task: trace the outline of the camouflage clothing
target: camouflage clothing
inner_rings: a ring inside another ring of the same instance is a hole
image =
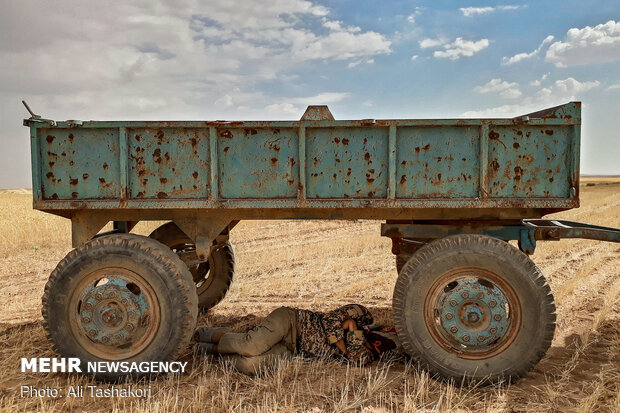
[[[365,340],[361,330],[363,326],[372,324],[373,318],[370,312],[361,305],[349,304],[327,313],[320,313],[307,310],[298,310],[298,332],[297,347],[298,353],[304,357],[320,358],[338,356],[343,357],[342,353],[334,344],[340,340],[344,340],[348,352],[355,358],[364,348],[363,344]],[[342,323],[349,318],[354,320],[360,330],[346,332],[342,327]]]

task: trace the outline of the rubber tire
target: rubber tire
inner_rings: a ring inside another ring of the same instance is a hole
[[[451,236],[436,240],[427,244],[411,257],[399,274],[394,290],[393,303],[396,330],[405,350],[434,376],[464,384],[478,383],[484,385],[516,380],[529,372],[545,354],[553,339],[556,317],[554,300],[549,286],[537,266],[523,253],[508,243],[489,236],[468,234]],[[434,282],[443,274],[456,269],[472,267],[485,269],[499,276],[512,287],[521,303],[521,326],[512,344],[502,352],[483,360],[467,360],[447,351],[436,342],[429,332],[424,319],[424,300]]]
[[[187,350],[197,323],[197,304],[198,300],[191,275],[181,260],[165,246],[149,238],[133,234],[113,234],[96,238],[71,251],[58,264],[51,274],[45,286],[42,303],[43,326],[54,350],[63,357],[77,357],[82,360],[82,371],[86,372],[85,367],[87,361],[109,361],[92,355],[76,340],[70,327],[67,312],[70,293],[85,276],[98,269],[121,266],[137,273],[145,279],[153,290],[160,304],[160,324],[150,344],[139,353],[123,361],[135,362],[148,361],[166,361],[177,360],[180,355]],[[95,379],[106,381],[115,381],[125,378],[128,374],[116,373],[95,373]],[[132,377],[140,377],[148,374],[137,373]]]
[[[198,295],[198,308],[202,311],[206,311],[213,307],[223,300],[229,289],[233,280],[236,266],[234,251],[231,243],[228,241],[213,248],[209,257],[210,273],[209,277],[213,277],[211,283],[207,289]],[[193,241],[173,222],[168,222],[152,232],[149,237],[157,240],[170,248],[182,244],[193,244]]]

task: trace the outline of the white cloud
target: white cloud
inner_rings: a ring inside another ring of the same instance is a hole
[[[460,37],[457,37],[454,42],[444,45],[444,51],[434,51],[433,56],[437,58],[447,58],[451,60],[456,60],[463,56],[470,57],[489,46],[489,39],[482,39],[478,41],[470,41],[464,40]]]
[[[461,8],[459,9],[463,14],[466,17],[471,17],[475,15],[482,14],[488,14],[496,10],[495,9],[494,7],[468,7],[466,8]]]
[[[611,20],[606,23],[598,25],[594,27],[587,26],[581,29],[577,28],[572,28],[568,31],[564,40],[553,43],[546,52],[546,60],[554,64],[558,67],[565,67],[577,65],[604,63],[620,60],[620,22]]]
[[[420,57],[417,55],[414,55],[412,56],[411,57],[412,62],[414,60],[416,60]]]
[[[543,74],[540,78],[530,82],[530,85],[533,86],[540,86],[544,80],[546,80],[550,73],[551,72],[546,72],[548,73]]]
[[[606,88],[606,91],[609,91],[620,90],[620,84],[615,84],[613,85],[612,85]]]
[[[412,24],[414,24],[416,21],[416,16],[420,15],[422,12],[422,8],[418,6],[419,7],[415,7],[414,12],[408,16],[407,17],[407,21]]]
[[[519,85],[514,82],[508,82],[503,80],[499,78],[494,78],[486,84],[482,86],[477,86],[474,90],[478,92],[483,94],[490,93],[498,93],[501,97],[509,99],[520,97],[522,93],[519,89]]]
[[[555,81],[553,85],[539,90],[532,95],[520,99],[518,104],[505,105],[481,110],[467,111],[459,116],[468,118],[487,117],[510,117],[533,112],[545,107],[549,107],[580,99],[584,93],[588,92],[596,88],[600,85],[600,81],[587,81],[581,82],[571,77],[566,79]]]
[[[459,9],[465,17],[472,17],[478,15],[490,14],[498,10],[505,11],[512,10],[516,10],[527,6],[513,5],[505,5],[507,6],[489,7],[468,7]]]
[[[502,57],[502,65],[509,65],[527,59],[531,58],[535,56],[540,53],[546,43],[552,42],[555,36],[549,35],[542,41],[538,48],[533,51],[529,53],[519,53],[511,57]]]
[[[421,49],[428,48],[432,48],[443,45],[448,42],[448,40],[444,38],[433,39],[429,38],[426,38],[418,42]]]
[[[320,105],[332,103],[340,101],[350,96],[350,93],[329,92],[325,92],[313,96],[289,98],[284,102],[276,103],[265,106],[266,111],[276,116],[292,117],[291,115],[301,116],[308,105]]]
[[[407,19],[408,22],[413,24],[414,22],[415,24],[415,14],[412,14],[408,16]]]

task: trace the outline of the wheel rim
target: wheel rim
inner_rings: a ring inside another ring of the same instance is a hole
[[[426,297],[424,307],[425,323],[434,340],[446,350],[462,358],[471,359],[481,359],[491,357],[504,351],[514,340],[518,332],[521,318],[521,307],[515,291],[500,276],[485,270],[476,268],[458,269],[445,274],[434,283]]]
[[[211,284],[212,284],[213,280],[210,269],[212,268],[212,256],[210,255],[207,261],[196,264],[188,263],[184,258],[189,257],[191,254],[194,262],[197,256],[195,252],[195,245],[190,243],[180,242],[168,247],[178,255],[188,268],[191,274],[197,289],[197,294],[199,295],[208,289]]]
[[[152,287],[138,274],[125,268],[110,267],[95,271],[87,275],[79,284],[70,298],[68,309],[71,329],[77,340],[86,351],[99,358],[110,360],[126,359],[138,354],[151,343],[158,331],[161,319],[159,301]]]

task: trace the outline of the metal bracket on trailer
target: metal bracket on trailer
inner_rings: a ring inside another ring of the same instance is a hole
[[[529,255],[533,254],[536,247],[536,240],[559,240],[563,238],[581,238],[612,242],[620,242],[620,229],[593,225],[571,221],[540,219],[527,219],[513,222],[503,222],[468,221],[460,223],[451,222],[444,224],[435,221],[428,223],[421,221],[413,223],[388,223],[382,224],[381,235],[389,237],[395,240],[408,239],[429,241],[451,235],[464,234],[483,234],[507,241],[512,240],[517,240],[520,250]]]

